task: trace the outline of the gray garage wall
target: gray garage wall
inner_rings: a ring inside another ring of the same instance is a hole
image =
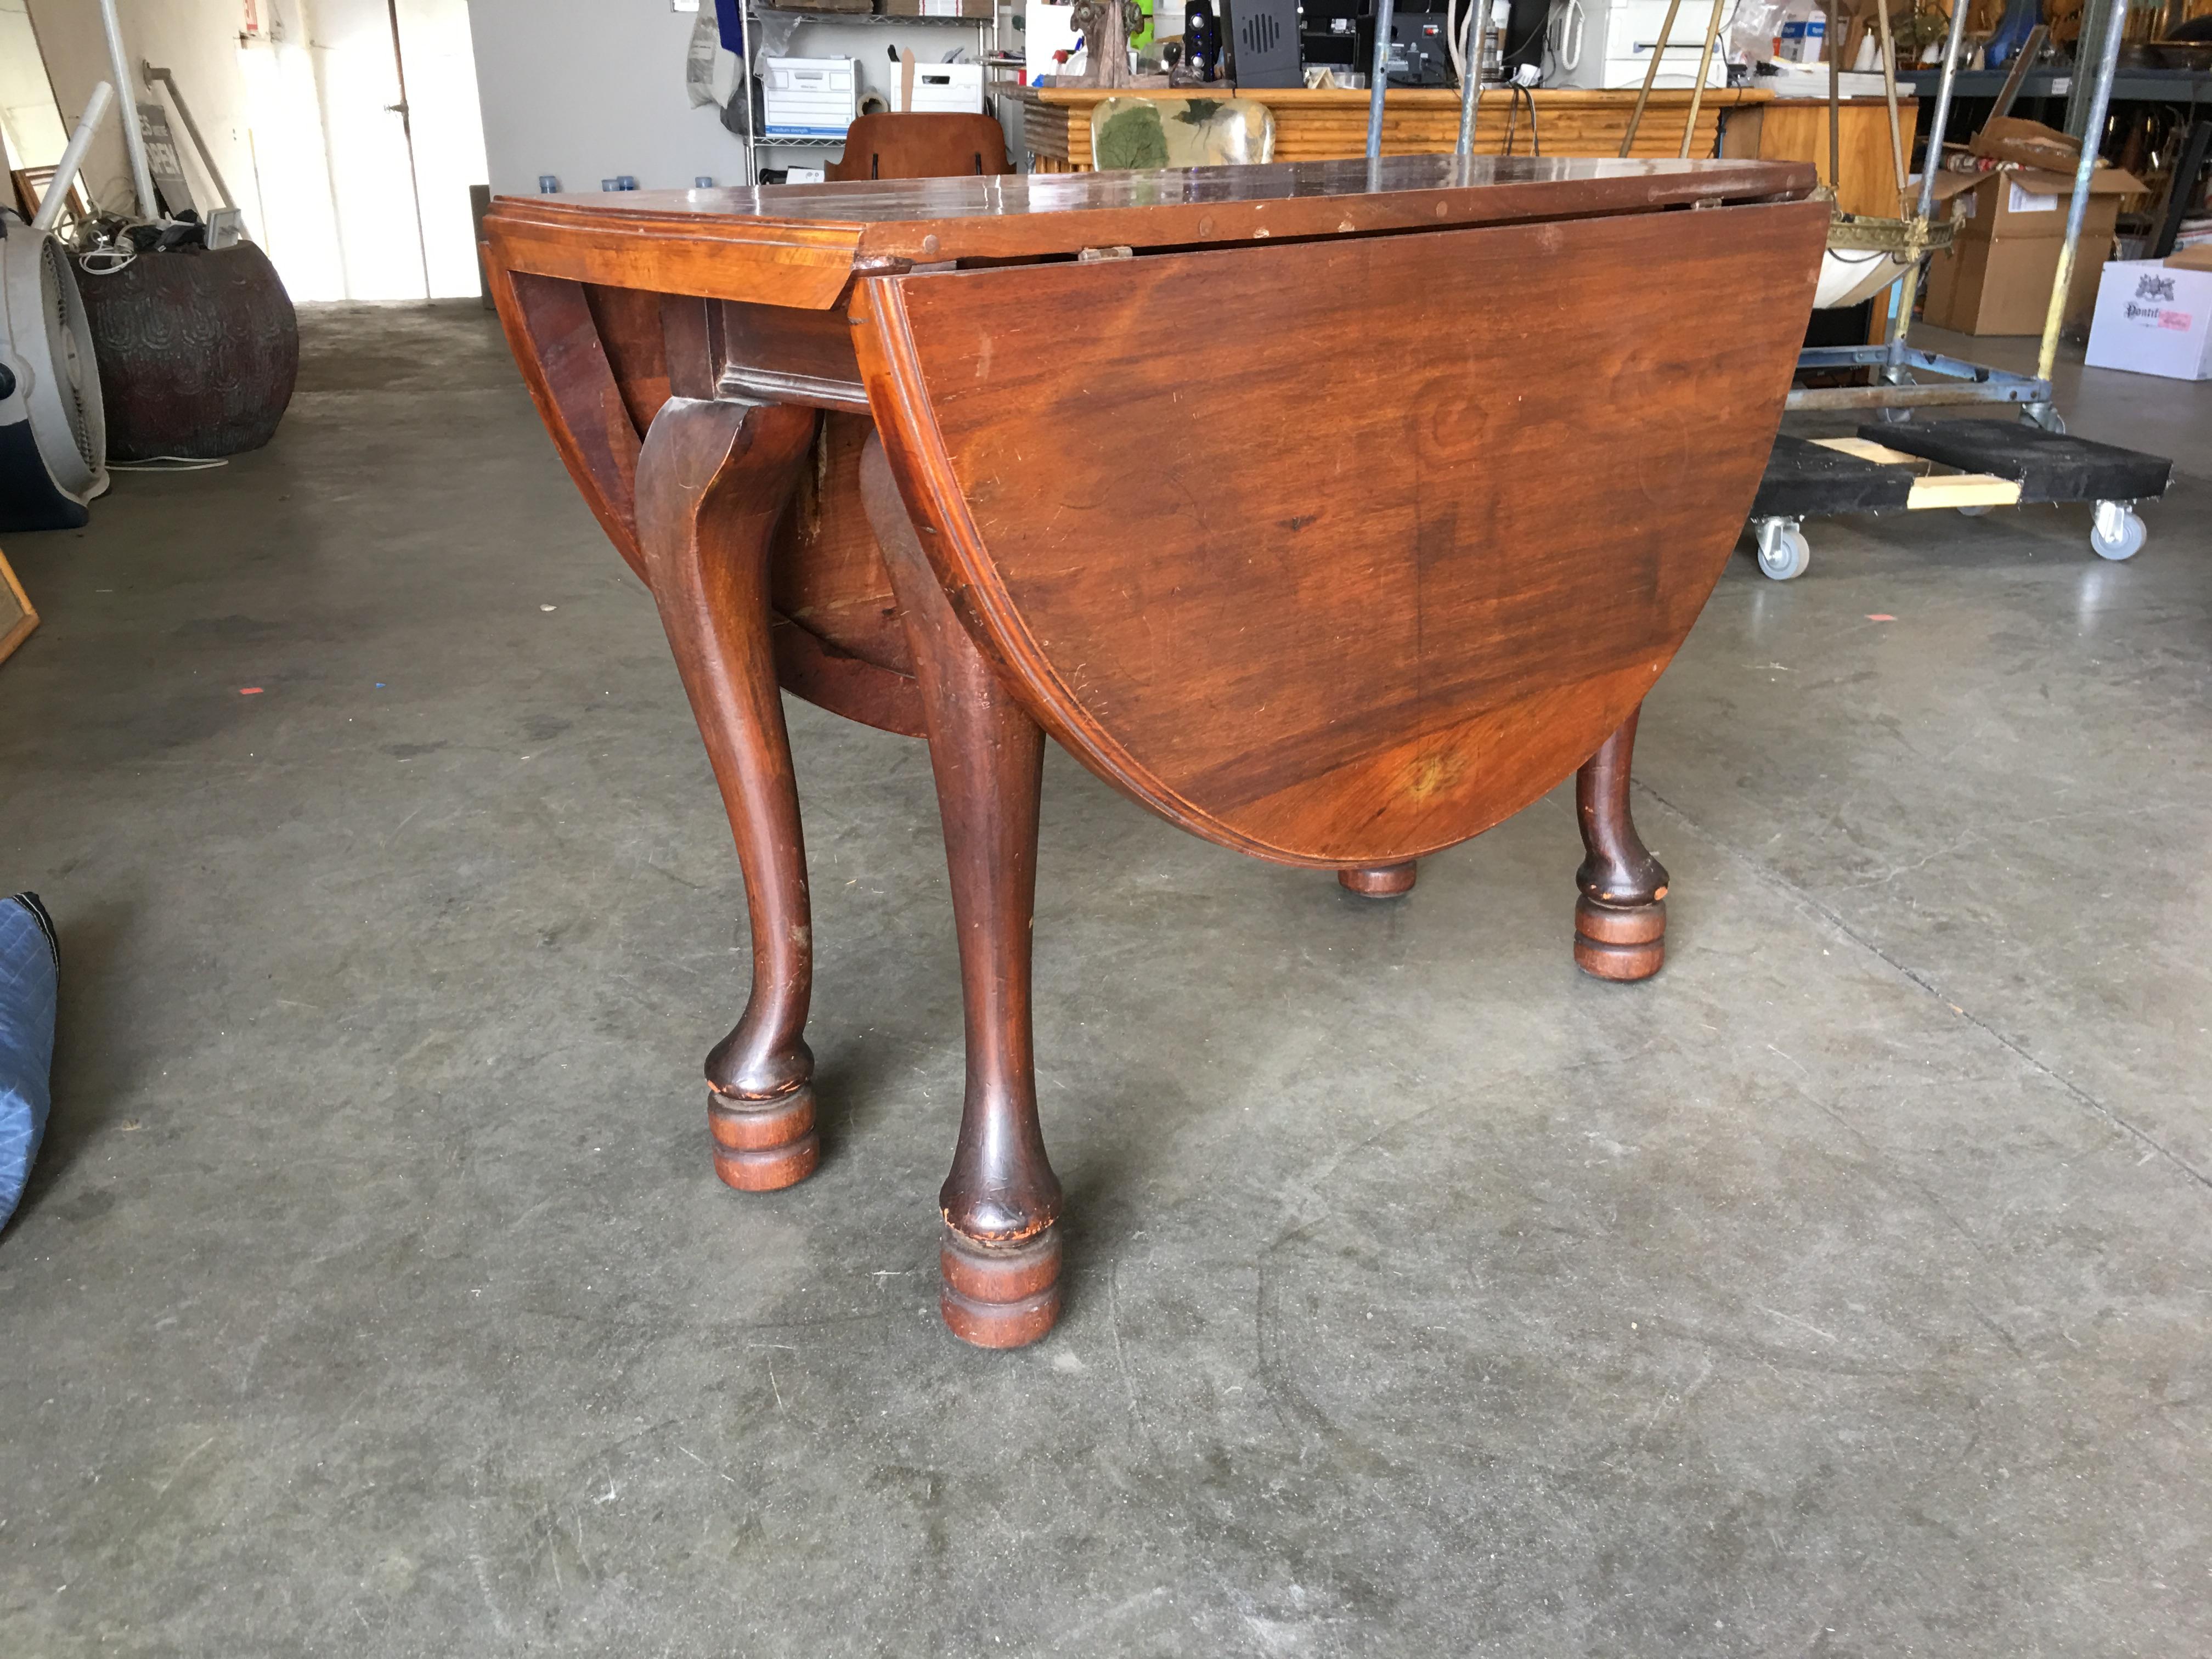
[[[690,106],[682,81],[694,15],[672,11],[668,0],[469,0],[492,190],[496,193],[532,193],[540,173],[554,173],[568,190],[596,190],[602,178],[629,173],[647,189],[686,186],[695,175],[734,176],[739,171],[740,145],[719,126],[717,110]]]
[[[692,107],[685,93],[684,71],[695,14],[672,11],[669,0],[469,0],[492,189],[496,193],[531,193],[543,173],[556,175],[566,191],[598,190],[600,179],[628,173],[644,188],[679,188],[702,174],[736,183],[742,171],[742,146],[721,127],[717,109]],[[975,50],[974,32],[953,27],[841,27],[808,24],[799,28],[790,50],[797,56],[848,56],[859,60],[863,88],[882,90],[894,82],[886,48],[911,46],[921,62],[937,61],[956,46]],[[824,151],[778,151],[764,165],[822,161]],[[727,91],[733,60],[724,58],[718,88]]]

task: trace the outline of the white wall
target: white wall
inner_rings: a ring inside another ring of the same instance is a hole
[[[250,198],[253,167],[246,79],[240,70],[236,38],[241,9],[237,0],[118,0],[130,60],[131,86],[117,88],[118,100],[161,101],[137,76],[141,59],[173,70],[219,167],[259,236],[257,206]],[[98,81],[112,79],[99,9],[94,0],[28,0],[29,10],[64,122],[72,125]],[[118,110],[106,119],[86,165],[82,181],[94,201],[128,208],[133,195]],[[196,185],[204,182],[180,123],[171,123]]]
[[[25,0],[0,0],[0,134],[5,137],[11,165],[26,167],[52,166],[59,161],[71,122],[65,121],[57,107],[39,52]],[[12,195],[0,190],[0,201],[13,206]]]
[[[262,34],[243,40],[241,0],[118,0],[135,98],[166,103],[138,78],[142,59],[172,70],[253,238],[268,252],[295,300],[422,298],[426,255],[432,295],[474,295],[478,285],[467,190],[485,177],[465,0],[398,0],[416,136],[413,190],[399,119],[385,107],[398,100],[386,0],[258,0]],[[96,0],[27,0],[64,117],[72,118],[97,81],[112,78]],[[133,198],[119,120],[111,116],[87,166],[85,179],[95,201],[128,210]],[[179,122],[171,123],[202,207],[217,200]],[[416,189],[420,189],[422,241],[415,240]]]
[[[118,92],[142,101],[166,103],[138,77],[141,61],[171,69],[253,239],[268,252],[295,299],[343,298],[348,293],[301,0],[262,0],[260,10],[271,36],[240,49],[241,7],[236,0],[118,0],[133,86]],[[113,79],[95,0],[28,0],[60,107],[72,120],[97,82]],[[106,120],[85,168],[84,181],[94,201],[122,211],[133,211],[134,197],[118,111]],[[192,184],[207,206],[218,199],[179,121],[171,125]]]
[[[670,0],[469,0],[491,185],[495,194],[534,194],[540,174],[558,176],[564,191],[596,191],[603,179],[629,173],[645,189],[686,187],[699,175],[738,183],[744,162],[741,143],[721,126],[718,109],[690,106],[684,81],[694,14],[672,10]],[[945,26],[841,26],[808,23],[796,31],[791,55],[852,57],[860,63],[862,88],[890,94],[897,81],[886,49],[911,46],[921,63],[935,62],[957,46],[975,54],[977,31]],[[763,166],[817,163],[836,151],[784,150],[764,156]],[[725,55],[717,89],[730,87],[732,63]]]
[[[342,299],[354,295],[339,222],[314,54],[309,44],[307,19],[301,0],[262,0],[258,11],[264,28],[262,36],[233,46],[247,94],[244,112],[253,155],[252,177],[232,186],[243,206],[251,194],[247,218],[295,300]]]
[[[683,79],[694,15],[671,10],[670,0],[469,0],[491,190],[495,194],[534,194],[538,174],[556,173],[567,191],[596,190],[601,179],[628,173],[645,188],[679,188],[701,173],[733,179],[741,167],[741,146],[719,125],[718,110],[690,106]]]

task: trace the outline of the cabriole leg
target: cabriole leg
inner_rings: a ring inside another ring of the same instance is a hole
[[[983,1347],[1015,1347],[1048,1332],[1059,1315],[1060,1189],[1042,1140],[1034,1080],[1030,951],[1043,733],[1009,694],[958,619],[921,545],[877,438],[870,437],[861,464],[861,492],[908,628],[925,712],[946,848],[963,980],[967,1075],[960,1133],[951,1170],[941,1190],[941,1314],[955,1335]]]
[[[1586,854],[1576,878],[1582,894],[1576,908],[1575,960],[1579,967],[1595,976],[1615,981],[1639,981],[1657,973],[1663,961],[1667,871],[1643,844],[1632,819],[1628,801],[1632,748],[1639,711],[1634,712],[1578,771],[1577,781],[1577,816]]]
[[[745,884],[752,945],[752,988],[742,1018],[707,1058],[709,1125],[716,1174],[733,1188],[765,1191],[790,1186],[812,1172],[818,1160],[811,1054],[803,1036],[811,989],[811,917],[801,827],[791,757],[769,641],[769,556],[772,532],[796,485],[817,421],[804,407],[676,398],[663,405],[645,440],[637,470],[637,524],[645,569],[732,826]]]

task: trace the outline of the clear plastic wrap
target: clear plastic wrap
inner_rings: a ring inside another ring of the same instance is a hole
[[[1815,9],[1802,0],[1739,0],[1722,35],[1727,61],[1745,64],[1771,61],[1775,56],[1775,41],[1781,33],[1783,24],[1793,17],[1808,15]]]

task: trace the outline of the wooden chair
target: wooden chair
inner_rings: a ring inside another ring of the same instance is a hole
[[[997,119],[985,114],[963,112],[867,113],[853,120],[841,160],[824,167],[829,180],[884,179],[1008,174],[1013,170],[1007,160],[1005,133]]]

